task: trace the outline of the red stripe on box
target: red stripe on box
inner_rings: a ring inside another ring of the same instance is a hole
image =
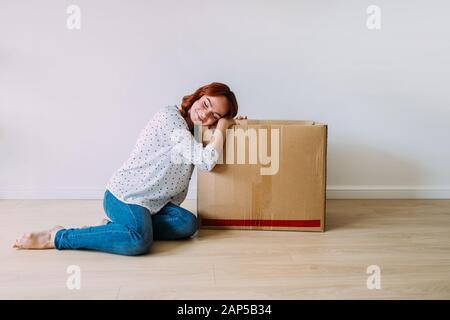
[[[276,227],[320,227],[320,220],[260,220],[238,219],[202,219],[201,224],[205,226],[253,226]]]

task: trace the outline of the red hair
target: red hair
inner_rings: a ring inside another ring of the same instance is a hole
[[[181,113],[184,118],[187,114],[188,110],[192,107],[193,103],[204,95],[213,96],[223,96],[227,99],[229,108],[227,114],[226,112],[225,117],[229,116],[232,117],[236,116],[238,111],[238,104],[235,95],[228,86],[222,83],[214,82],[203,86],[197,89],[193,94],[187,95],[182,98],[181,109]]]

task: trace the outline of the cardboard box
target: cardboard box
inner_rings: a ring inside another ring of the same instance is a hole
[[[325,231],[326,191],[327,125],[319,122],[299,120],[246,120],[228,130],[223,156],[211,172],[198,170],[197,191],[197,210],[201,228],[318,231]],[[211,133],[202,132],[203,142],[207,143]]]

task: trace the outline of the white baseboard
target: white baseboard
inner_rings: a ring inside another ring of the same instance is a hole
[[[401,186],[397,187],[387,186],[327,186],[327,199],[450,199],[450,187],[409,187]]]
[[[328,186],[327,191],[327,199],[450,199],[450,187],[403,187],[381,186]],[[0,199],[102,199],[106,189],[70,188],[59,188],[39,189],[23,188],[18,187],[14,188],[0,188]],[[190,188],[187,195],[187,199],[195,201],[197,192],[196,188]]]
[[[16,187],[14,188],[0,188],[0,199],[91,199],[95,200],[102,199],[106,189],[92,188],[93,189],[85,188],[52,188],[44,189],[24,188]]]

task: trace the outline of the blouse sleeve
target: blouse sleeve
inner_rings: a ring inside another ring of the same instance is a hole
[[[174,145],[172,152],[172,160],[176,163],[194,164],[196,166],[200,169],[206,171],[211,171],[217,163],[219,155],[216,149],[210,144],[204,147],[203,147],[202,143],[198,142],[188,130],[178,128],[173,131],[171,135],[171,141]]]

